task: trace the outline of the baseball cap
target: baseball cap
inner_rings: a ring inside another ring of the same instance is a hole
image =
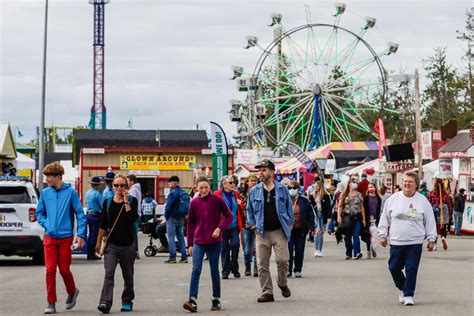
[[[255,169],[263,168],[267,168],[270,169],[275,170],[275,166],[273,162],[267,159],[265,159],[261,161],[255,166]]]

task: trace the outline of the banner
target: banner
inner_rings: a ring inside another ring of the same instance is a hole
[[[433,159],[432,150],[432,132],[430,131],[426,131],[421,133],[422,153],[422,159],[432,160]]]
[[[451,179],[453,176],[453,170],[452,159],[439,159],[439,178],[444,179]]]
[[[194,170],[196,163],[196,156],[171,154],[169,155],[152,155],[145,154],[143,155],[120,155],[120,170],[170,170],[174,171],[179,170]]]
[[[220,182],[221,178],[228,174],[227,141],[226,136],[221,126],[216,123],[211,121],[211,142],[212,164],[212,173],[213,177],[212,186],[213,191],[218,189]]]
[[[318,175],[322,177],[324,175],[320,169],[316,161],[317,160],[311,160],[306,153],[304,153],[300,147],[294,143],[292,142],[287,141],[285,144],[286,148],[290,154],[294,157],[301,163],[305,166],[310,173],[314,173],[314,172],[318,173]]]
[[[380,118],[379,117],[375,124],[375,129],[379,137],[378,156],[378,158],[382,158],[382,149],[385,145],[386,147],[386,140],[384,126],[383,120]]]
[[[258,162],[258,151],[255,149],[236,149],[235,152],[235,163],[238,164],[247,164],[251,165],[259,163]]]

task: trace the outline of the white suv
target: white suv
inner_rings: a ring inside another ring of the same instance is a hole
[[[44,264],[43,242],[44,230],[38,223],[35,216],[36,208],[38,201],[38,196],[33,185],[29,182],[14,180],[4,180],[0,179],[0,255],[10,256],[14,255],[23,256],[32,256],[34,264]]]

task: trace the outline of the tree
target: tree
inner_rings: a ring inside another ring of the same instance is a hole
[[[453,118],[458,120],[468,113],[462,103],[462,97],[463,83],[457,75],[456,70],[446,61],[446,48],[437,47],[434,51],[433,55],[424,60],[424,68],[426,72],[426,78],[428,82],[425,87],[422,94],[422,126],[426,128],[438,128],[446,123]]]

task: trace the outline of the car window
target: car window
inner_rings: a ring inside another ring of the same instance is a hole
[[[19,187],[0,187],[0,203],[7,204],[27,203],[28,204],[32,203],[31,198],[28,194],[27,189],[28,188],[21,186],[17,186]]]

